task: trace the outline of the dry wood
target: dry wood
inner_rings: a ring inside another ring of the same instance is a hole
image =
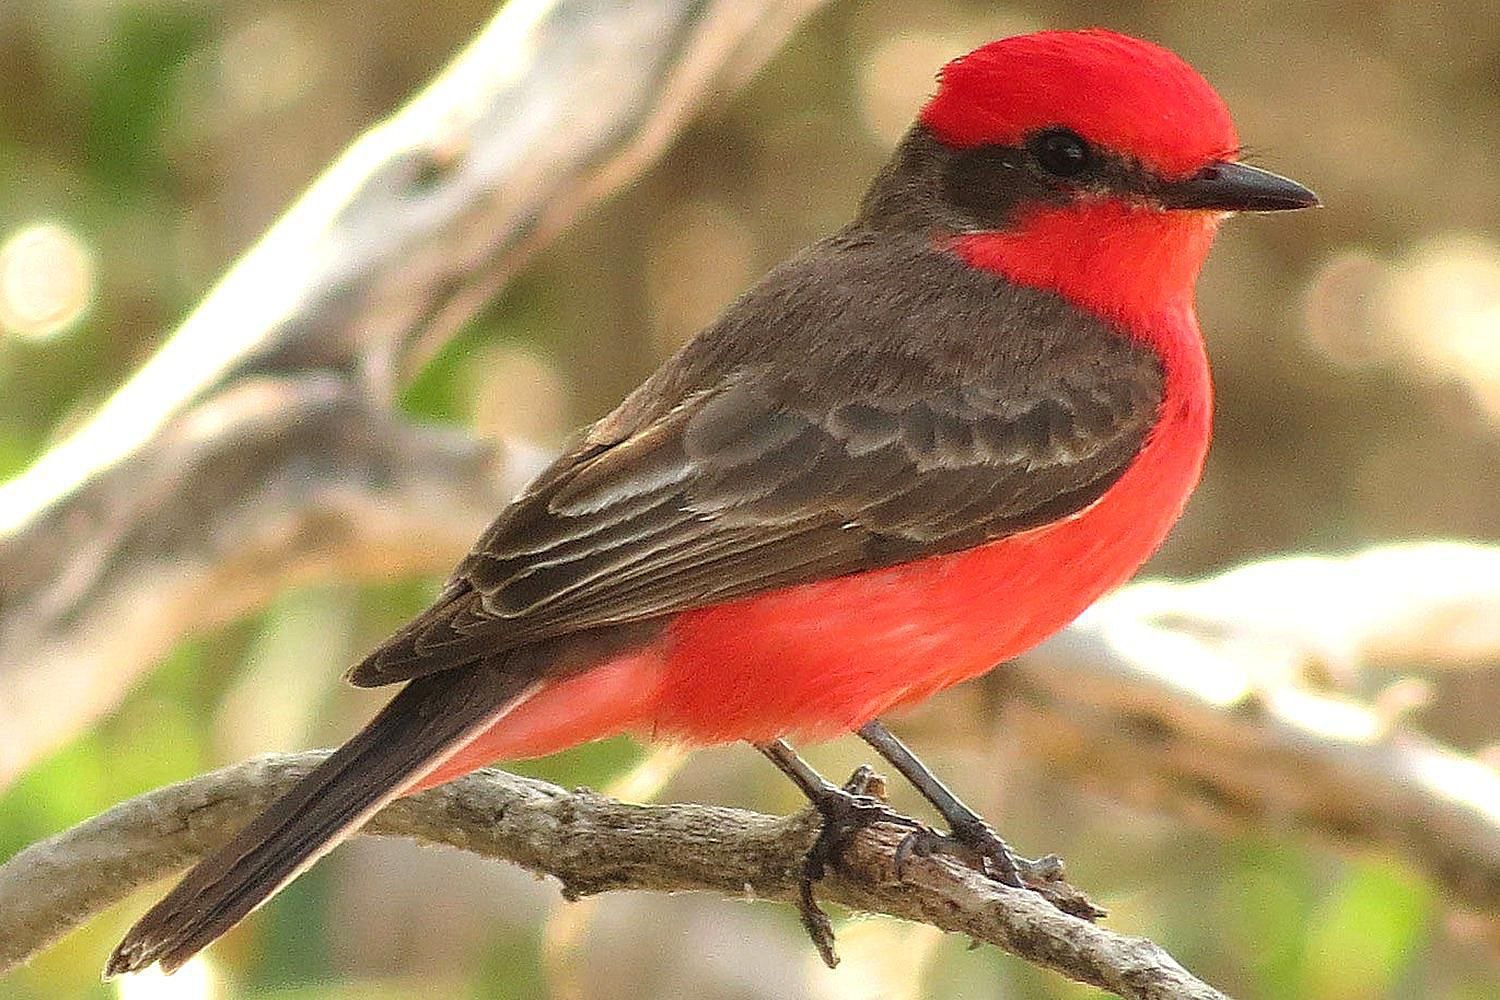
[[[694,890],[788,902],[795,901],[802,858],[816,834],[816,819],[808,813],[779,818],[728,808],[694,805],[629,805],[589,791],[571,791],[499,771],[485,770],[389,806],[373,819],[365,831],[457,847],[485,857],[508,860],[556,878],[569,899],[615,889]],[[143,795],[21,853],[0,868],[0,974],[14,966],[91,915],[189,864],[213,848],[324,757],[318,752],[264,757]],[[907,827],[876,826],[856,834],[836,875],[819,884],[820,898],[856,909],[920,921],[990,943],[1037,964],[1128,998],[1205,1000],[1224,996],[1192,976],[1158,946],[1064,914],[1033,892],[1001,886],[946,857],[912,858],[895,875],[894,855]]]
[[[154,355],[88,422],[0,490],[0,733],[0,786],[114,706],[139,676],[186,634],[241,616],[290,583],[315,577],[383,577],[447,569],[533,466],[520,454],[497,455],[458,434],[404,426],[389,406],[392,391],[579,212],[635,176],[705,101],[742,81],[820,0],[514,0],[411,102],[355,142],[230,271]]]

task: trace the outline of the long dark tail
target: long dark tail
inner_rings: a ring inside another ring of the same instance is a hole
[[[509,656],[423,677],[408,684],[364,729],[253,820],[227,844],[194,867],[173,890],[135,924],[109,958],[105,976],[140,970],[157,961],[170,973],[233,926],[362,825],[372,815],[529,695],[538,673],[517,660],[528,655],[524,650]]]

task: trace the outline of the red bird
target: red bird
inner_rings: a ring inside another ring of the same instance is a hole
[[[446,781],[497,759],[535,756],[624,731],[701,744],[747,739],[799,782],[835,828],[862,805],[803,765],[780,738],[824,739],[856,729],[939,807],[958,839],[987,853],[994,876],[1016,884],[1017,858],[878,723],[877,717],[982,673],[1040,642],[1129,575],[1159,546],[1198,480],[1211,432],[1211,379],[1194,307],[1194,282],[1220,222],[1231,212],[1297,209],[1318,204],[1307,188],[1238,161],[1239,140],[1224,102],[1190,66],[1160,46],[1103,31],[1041,33],[999,40],[955,61],[844,229],[772,271],[555,461],[485,532],[433,605],[351,671],[355,685],[405,685],[365,729],[193,871],[131,930],[109,961],[110,975],[159,963],[169,971],[210,943],[395,797]]]

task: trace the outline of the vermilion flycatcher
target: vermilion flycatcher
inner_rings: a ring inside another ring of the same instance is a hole
[[[1298,209],[1318,204],[1305,187],[1237,160],[1239,141],[1224,102],[1193,69],[1165,49],[1110,32],[1047,32],[997,41],[947,65],[934,96],[865,195],[853,223],[773,271],[558,458],[485,532],[433,605],[352,670],[355,685],[405,685],[369,725],[198,867],[129,931],[107,972],[180,966],[397,796],[443,782],[497,759],[538,755],[625,730],[696,743],[751,740],[794,777],[832,821],[859,806],[801,764],[780,737],[822,739],[856,729],[940,807],[956,838],[988,855],[991,874],[1014,884],[1018,868],[1003,844],[874,720],[982,672],[1038,643],[1135,570],[1161,543],[1198,479],[1210,435],[1211,380],[1192,301],[1196,278],[1219,223],[1229,212]]]

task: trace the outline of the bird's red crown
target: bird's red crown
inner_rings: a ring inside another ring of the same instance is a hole
[[[1186,176],[1214,160],[1233,158],[1240,142],[1226,105],[1208,82],[1179,56],[1155,44],[1100,29],[1078,31],[1048,31],[997,40],[949,63],[941,72],[939,90],[922,111],[921,120],[947,145],[964,148],[987,144],[1017,145],[1034,129],[1056,125],[1067,127],[1099,146],[1130,157],[1166,177]]]

